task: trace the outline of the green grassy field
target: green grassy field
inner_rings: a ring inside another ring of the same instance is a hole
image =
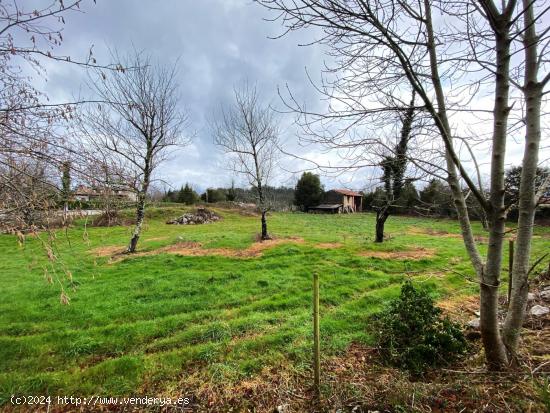
[[[180,388],[189,375],[228,386],[241,380],[253,377],[266,367],[306,371],[310,369],[312,272],[318,271],[321,279],[321,326],[323,358],[342,353],[352,342],[369,343],[368,318],[398,293],[400,284],[408,274],[440,298],[476,294],[475,284],[466,281],[462,275],[473,275],[461,239],[445,233],[458,234],[458,225],[455,221],[399,217],[391,217],[387,225],[388,241],[381,245],[373,244],[374,217],[369,214],[341,215],[316,215],[277,213],[269,217],[270,232],[279,239],[299,236],[302,240],[289,239],[263,251],[262,256],[242,257],[215,255],[182,256],[166,253],[155,253],[112,261],[97,255],[98,248],[126,245],[131,230],[127,227],[89,228],[87,237],[81,222],[65,234],[60,232],[55,243],[58,262],[48,270],[54,282],[48,283],[43,271],[49,264],[37,237],[28,237],[22,247],[14,236],[0,235],[0,405],[13,394],[113,395],[171,393]],[[259,228],[259,218],[241,215],[236,211],[222,210],[223,221],[201,226],[172,226],[164,224],[165,218],[180,215],[181,210],[173,208],[151,213],[138,248],[151,252],[175,243],[198,242],[206,249],[242,250],[250,247]],[[403,251],[419,249],[433,252],[433,256],[411,259],[368,257],[368,251]],[[550,228],[537,228],[533,256],[550,249]],[[61,305],[59,298],[62,287],[70,298],[70,305]],[[62,265],[73,274],[72,282],[61,271]],[[479,226],[475,232],[485,235]]]

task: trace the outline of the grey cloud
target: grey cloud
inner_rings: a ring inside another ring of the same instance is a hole
[[[161,168],[159,176],[176,186],[188,181],[202,188],[211,185],[228,185],[232,178],[223,168],[222,156],[214,146],[207,125],[207,119],[219,106],[231,101],[234,86],[246,80],[256,83],[264,99],[278,105],[277,87],[283,87],[287,84],[300,99],[314,103],[313,91],[308,83],[304,68],[314,75],[320,73],[325,57],[321,45],[302,47],[297,44],[311,42],[315,32],[293,33],[275,41],[267,37],[280,34],[282,30],[278,23],[266,22],[267,11],[256,4],[243,0],[228,0],[180,1],[174,0],[154,1],[121,0],[115,1],[99,0],[95,6],[90,4],[82,14],[73,14],[67,20],[64,36],[63,52],[81,58],[85,57],[90,46],[94,44],[94,54],[101,63],[109,62],[108,48],[124,53],[133,49],[142,50],[162,62],[170,65],[179,58],[179,82],[183,104],[189,109],[196,136],[193,147],[183,149]],[[49,65],[48,93],[55,100],[66,100],[83,90],[81,86],[87,77],[81,69],[68,65]],[[293,143],[295,131],[292,125],[292,116],[281,115],[281,124],[285,124],[283,140]],[[289,175],[283,173],[278,176],[278,183],[288,183]]]

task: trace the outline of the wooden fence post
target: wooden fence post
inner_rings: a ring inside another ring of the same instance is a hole
[[[313,316],[314,354],[313,366],[314,368],[314,389],[316,398],[319,399],[320,397],[320,341],[319,334],[320,336],[319,321],[319,277],[318,273],[314,273],[313,278]]]
[[[509,274],[508,289],[507,302],[509,306],[510,303],[512,288],[512,277],[513,271],[514,249],[514,239],[509,239],[509,251],[508,270]]]

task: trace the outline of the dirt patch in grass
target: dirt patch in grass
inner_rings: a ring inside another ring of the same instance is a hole
[[[453,296],[440,300],[436,303],[445,313],[450,315],[453,319],[464,323],[477,316],[480,307],[479,304],[479,296],[468,296],[456,295],[458,296]]]
[[[100,257],[111,257],[109,256],[119,255],[124,253],[126,248],[125,246],[116,245],[114,246],[105,246],[92,249],[91,252],[94,255]]]
[[[405,251],[362,251],[359,255],[370,258],[392,259],[399,260],[418,260],[426,258],[432,258],[435,254],[436,250],[431,248],[426,248],[420,247],[420,248],[404,250]]]
[[[238,211],[241,216],[250,217],[260,217],[261,215],[260,213],[255,210],[247,210],[243,209]]]
[[[181,251],[183,256],[183,252],[187,251],[202,250],[202,244],[197,242],[185,241],[181,241],[177,243],[172,245],[171,245],[158,249],[151,251],[145,252],[142,254],[151,255],[155,255],[161,253],[177,253]]]
[[[149,251],[145,251],[139,252],[129,255],[124,254],[124,247],[118,246],[101,247],[92,250],[92,253],[101,257],[111,257],[111,262],[117,261],[129,257],[138,257],[162,254],[172,254],[186,256],[219,256],[245,258],[258,257],[262,255],[264,250],[286,243],[297,243],[301,244],[305,241],[301,238],[295,237],[272,239],[254,243],[246,249],[218,248],[203,248],[202,243],[186,241]]]
[[[454,233],[450,233],[446,231],[433,229],[434,228],[426,228],[420,227],[412,226],[408,228],[406,232],[409,234],[428,235],[432,235],[441,237],[456,238],[462,238],[461,234]]]
[[[266,240],[253,243],[252,245],[245,249],[219,248],[203,248],[201,243],[179,243],[157,250],[150,252],[154,254],[163,253],[167,253],[186,256],[215,256],[236,257],[245,258],[261,256],[264,250],[271,248],[275,246],[287,243],[302,243],[305,241],[301,238],[291,237],[289,238],[283,238]]]
[[[315,248],[324,249],[334,249],[343,247],[343,244],[338,242],[333,242],[331,243],[320,243],[315,245]]]

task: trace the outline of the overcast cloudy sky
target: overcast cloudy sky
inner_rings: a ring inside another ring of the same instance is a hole
[[[318,75],[326,57],[321,46],[300,47],[299,44],[306,43],[313,39],[314,32],[293,33],[278,40],[268,38],[282,33],[279,24],[263,20],[268,16],[266,10],[248,0],[216,0],[188,1],[174,0],[152,1],[119,0],[115,1],[98,0],[96,5],[89,4],[82,14],[75,13],[66,18],[62,53],[81,58],[86,57],[89,46],[93,45],[94,54],[100,63],[108,62],[109,47],[123,53],[135,48],[150,54],[161,62],[171,64],[179,58],[179,83],[183,103],[188,109],[196,136],[192,145],[178,152],[161,169],[159,175],[176,187],[188,181],[202,190],[208,186],[228,186],[233,177],[225,168],[222,153],[213,145],[206,120],[221,104],[232,102],[233,86],[248,80],[256,83],[263,99],[275,106],[280,104],[276,87],[288,85],[297,95],[306,100],[315,101],[312,89],[308,83],[305,70]],[[47,66],[48,74],[47,92],[52,99],[58,101],[70,100],[80,89],[86,77],[82,70],[71,65],[51,64]],[[296,131],[292,124],[293,116],[279,116],[284,141],[293,142]],[[276,184],[293,185],[294,175],[282,172],[276,178]],[[341,184],[336,180],[325,180],[328,186]]]
[[[219,106],[233,101],[233,86],[246,80],[256,83],[264,101],[276,107],[282,107],[276,88],[289,86],[295,96],[307,103],[310,109],[321,104],[307,78],[305,69],[315,80],[319,78],[326,56],[321,45],[299,46],[311,42],[317,34],[310,30],[291,33],[276,40],[268,38],[282,33],[279,23],[264,21],[269,15],[267,11],[250,0],[173,0],[151,1],[123,0],[98,0],[95,6],[91,0],[81,13],[73,13],[65,18],[64,41],[60,53],[84,60],[91,45],[100,64],[109,62],[109,48],[124,54],[135,49],[144,51],[162,63],[171,64],[179,59],[179,83],[183,104],[189,109],[195,138],[193,144],[177,152],[159,171],[159,177],[177,187],[188,181],[201,191],[209,186],[228,186],[234,178],[237,184],[245,184],[225,169],[223,156],[213,143],[208,127],[207,120]],[[86,92],[82,87],[86,79],[85,71],[72,65],[51,63],[46,66],[48,74],[47,92],[51,99],[58,102],[69,101],[75,96]],[[344,187],[362,189],[370,184],[364,177],[369,173],[363,171],[334,178],[322,177],[326,187]],[[292,115],[280,115],[279,120],[282,132],[282,138],[295,154],[300,150],[296,145],[296,132]],[[298,175],[281,170],[273,184],[293,186]],[[521,158],[521,138],[519,144],[510,143],[507,151],[512,163],[517,164]],[[296,171],[304,167],[295,161],[286,160],[286,169]],[[467,120],[459,117],[453,120],[454,124],[469,124]],[[483,168],[488,154],[478,153]],[[491,109],[491,99],[478,104]],[[548,159],[548,147],[543,145],[543,159]],[[332,155],[316,154],[324,160]],[[312,157],[311,147],[306,156]],[[484,122],[489,129],[492,122]]]

